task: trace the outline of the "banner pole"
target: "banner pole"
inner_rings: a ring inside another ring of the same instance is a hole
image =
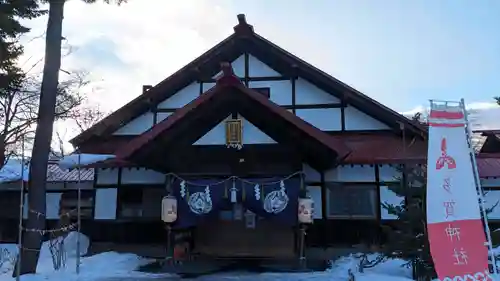
[[[18,254],[16,268],[16,281],[20,281],[22,257],[23,247],[22,248],[23,225],[23,221],[25,204],[27,204],[24,199],[25,195],[24,194],[25,184],[24,180],[25,176],[25,150],[24,152],[25,144],[25,136],[22,136],[21,143],[22,147],[21,148],[21,169],[20,173],[21,177],[20,196],[19,219],[18,224],[19,222],[18,229]],[[29,204],[28,206],[28,213],[29,211]]]
[[[468,116],[468,112],[466,111],[464,99],[462,98],[460,102],[464,115],[466,126],[466,131],[469,149],[470,157],[471,158],[474,177],[475,184],[479,199],[483,220],[485,227],[487,239],[487,244],[490,255],[491,256],[492,268],[494,275],[498,274],[495,256],[493,252],[493,248],[490,230],[484,202],[484,197],[483,190],[481,185],[477,167],[477,163],[474,150],[472,144],[472,132]]]

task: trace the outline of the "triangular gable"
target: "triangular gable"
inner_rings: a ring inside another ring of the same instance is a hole
[[[213,126],[221,121],[234,110],[240,113],[267,134],[281,143],[291,144],[307,155],[303,156],[317,160],[318,165],[334,165],[336,161],[344,158],[350,153],[350,149],[341,142],[318,129],[281,107],[271,102],[264,96],[242,85],[237,77],[225,74],[218,82],[216,87],[207,92],[156,125],[150,130],[134,138],[116,152],[117,157],[126,161],[146,161],[159,152],[155,149],[164,149],[169,146],[175,145],[187,140],[191,141],[208,132]]]
[[[258,76],[267,77],[280,76],[281,74],[254,56],[250,54],[248,55],[249,71],[249,76],[252,77],[260,77]],[[243,54],[238,57],[238,58],[231,62],[231,64],[234,70],[235,75],[241,78],[245,77],[245,55]],[[219,78],[222,74],[222,72],[219,72],[211,78],[215,79]]]
[[[277,143],[277,141],[272,138],[249,121],[238,113],[238,119],[242,120],[242,125],[243,129],[242,140],[243,145],[252,144],[268,144]],[[193,143],[193,145],[226,145],[225,134],[225,120],[231,118],[231,115],[228,115],[223,122],[219,123],[215,126],[207,133]]]
[[[403,123],[404,129],[425,138],[426,129],[358,91],[282,49],[266,39],[253,32],[253,27],[247,24],[242,14],[238,16],[239,24],[234,28],[236,32],[183,68],[124,106],[76,137],[71,142],[76,146],[92,137],[110,134],[126,123],[147,111],[153,106],[165,100],[194,81],[211,77],[219,71],[219,61],[232,61],[238,59],[243,53],[250,53],[249,59],[255,57],[263,67],[292,76],[296,76],[306,79],[318,87],[369,115],[397,130]],[[204,77],[203,73],[213,73],[208,77]]]

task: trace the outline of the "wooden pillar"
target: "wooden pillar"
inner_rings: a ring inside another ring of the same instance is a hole
[[[328,194],[326,185],[324,171],[321,171],[320,174],[321,197],[321,208],[322,212],[321,227],[322,228],[321,235],[321,245],[324,249],[325,248],[327,247],[328,241],[327,237],[329,236],[328,217],[327,211],[328,211],[327,205],[328,201],[327,198]]]

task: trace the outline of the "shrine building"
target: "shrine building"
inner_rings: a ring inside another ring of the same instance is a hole
[[[234,33],[184,67],[154,86],[144,85],[143,93],[70,141],[79,153],[117,155],[111,159],[94,164],[93,188],[87,191],[92,206],[90,211],[82,220],[82,231],[94,242],[133,243],[163,243],[165,239],[165,223],[161,221],[162,198],[169,193],[176,197],[178,206],[177,220],[172,224],[173,232],[188,234],[193,253],[212,256],[292,257],[297,255],[299,235],[297,213],[299,197],[306,195],[314,200],[313,223],[308,226],[305,244],[309,248],[348,247],[362,243],[370,245],[383,243],[384,237],[380,227],[396,219],[381,206],[384,202],[399,204],[402,200],[388,188],[392,184],[400,184],[400,167],[406,164],[425,165],[427,150],[427,127],[398,113],[297,57],[257,34],[242,14],[238,15]],[[487,195],[488,204],[493,204],[500,192],[494,190],[500,186],[500,153],[489,152],[478,155],[478,167],[485,188],[493,189]],[[500,218],[500,209],[489,215],[492,222]],[[46,204],[60,204],[54,200]]]

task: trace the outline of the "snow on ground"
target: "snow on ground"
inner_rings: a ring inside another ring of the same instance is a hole
[[[65,249],[67,258],[66,267],[58,271],[54,271],[48,241],[43,244],[36,275],[23,275],[21,281],[77,281],[155,281],[180,280],[178,276],[167,274],[153,274],[138,272],[137,268],[153,261],[133,254],[122,254],[114,252],[108,252],[81,258],[80,274],[76,275],[76,240],[78,233],[72,232],[64,240]],[[246,281],[347,281],[349,268],[354,273],[357,281],[412,281],[410,268],[403,267],[404,261],[398,260],[390,260],[368,269],[363,273],[357,273],[356,269],[359,261],[355,254],[350,256],[341,258],[332,263],[331,268],[323,272],[305,273],[263,273],[259,274],[244,272],[231,272],[202,276],[192,280],[203,281],[218,281],[223,280]],[[12,272],[17,252],[17,245],[11,244],[0,244],[0,281],[13,281]],[[89,244],[88,237],[80,235],[82,249],[81,254],[85,254]],[[500,252],[500,247],[494,250]],[[374,255],[368,259],[374,259]]]
[[[72,233],[64,240],[68,247],[68,258],[65,268],[59,271],[53,270],[50,253],[44,252],[49,250],[46,242],[43,246],[37,274],[22,276],[21,281],[39,281],[43,280],[58,281],[118,281],[179,280],[178,276],[166,274],[150,274],[134,271],[139,267],[152,261],[133,254],[122,254],[109,252],[81,258],[80,275],[75,274],[75,252],[71,245],[75,241],[76,233]],[[259,274],[240,272],[231,272],[202,276],[193,280],[201,281],[235,280],[262,281],[323,281],[348,280],[348,270],[352,269],[355,273],[358,259],[352,256],[338,259],[330,269],[324,272],[304,273],[265,273]],[[366,269],[364,274],[356,273],[356,281],[410,281],[411,273],[409,269],[401,267],[403,261],[391,260],[371,269]],[[13,281],[12,275],[13,264],[5,265],[0,268],[0,281]],[[13,258],[17,251],[16,245],[3,243],[0,247],[10,251]]]
[[[152,261],[133,254],[121,254],[113,252],[108,252],[87,257],[82,257],[80,261],[80,274],[76,275],[77,232],[71,232],[64,240],[64,248],[66,255],[66,266],[58,271],[54,270],[51,253],[49,247],[49,242],[43,243],[36,275],[23,275],[21,281],[37,281],[41,280],[62,281],[69,281],[76,280],[87,281],[102,280],[108,278],[124,278],[128,277],[141,278],[151,277],[150,274],[135,272],[138,267],[151,262]],[[0,281],[13,281],[12,274],[18,251],[17,245],[13,244],[0,244],[0,263]],[[80,238],[81,246],[81,255],[86,254],[90,242],[86,236],[81,234]]]

